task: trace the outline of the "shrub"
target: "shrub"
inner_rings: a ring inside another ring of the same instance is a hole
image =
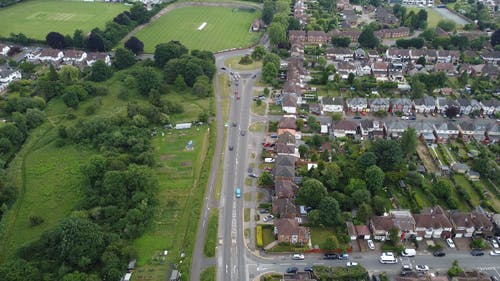
[[[30,227],[32,227],[42,224],[44,221],[45,220],[41,217],[37,215],[32,215],[29,217]]]
[[[239,64],[246,65],[252,64],[253,62],[253,61],[249,55],[246,55],[244,56],[240,59]]]
[[[262,226],[260,225],[259,224],[256,228],[256,234],[257,246],[259,247],[263,247],[263,237]]]

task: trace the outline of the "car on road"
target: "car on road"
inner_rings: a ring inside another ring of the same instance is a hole
[[[492,256],[500,256],[500,250],[493,250],[488,253]]]
[[[375,245],[373,241],[372,240],[368,240],[367,242],[369,249],[373,250],[375,249]]]
[[[327,260],[339,259],[339,256],[337,254],[333,253],[325,253],[323,258]]]
[[[438,257],[444,257],[446,255],[444,251],[440,250],[437,250],[433,252],[433,256]]]
[[[295,253],[292,255],[292,259],[295,260],[304,260],[304,258],[305,258],[303,254],[299,253]]]
[[[237,188],[235,192],[235,194],[236,198],[240,198],[241,196],[241,192],[240,188]]]
[[[298,268],[296,267],[290,267],[286,269],[286,273],[296,273],[298,270]]]
[[[403,264],[401,270],[404,271],[412,271],[413,269],[411,265],[412,264]]]
[[[499,248],[499,244],[498,243],[495,239],[496,238],[492,238],[490,241],[493,247],[495,248]]]
[[[247,131],[244,130],[240,131],[240,135],[243,136],[247,135],[246,134],[246,132]]]
[[[408,257],[414,257],[416,254],[416,250],[414,249],[405,249],[401,252],[401,256]]]
[[[312,273],[313,272],[313,268],[308,266],[306,267],[304,267],[304,271],[307,272],[311,272]]]
[[[263,221],[266,222],[270,221],[275,218],[274,217],[273,215],[269,215],[265,217],[264,216]]]
[[[471,251],[471,255],[474,256],[483,256],[484,254],[484,252],[480,250],[475,249]]]
[[[230,152],[231,151],[235,148],[231,145],[229,147]]]
[[[339,257],[339,260],[348,260],[349,259],[349,255],[345,253],[343,255],[342,253]]]
[[[226,67],[221,67],[221,70],[226,70]]]
[[[255,74],[254,73],[253,78],[256,78],[258,76]]]
[[[236,122],[232,122],[232,126],[235,127],[237,126],[237,123]]]
[[[255,173],[251,173],[250,172],[249,177],[254,178],[258,178],[258,177]]]
[[[347,267],[356,266],[359,264],[356,262],[348,261],[346,264]]]
[[[456,247],[453,240],[451,238],[447,238],[446,241],[446,242],[450,248],[456,248]]]
[[[429,266],[425,265],[416,265],[415,268],[417,271],[424,272],[429,271]]]

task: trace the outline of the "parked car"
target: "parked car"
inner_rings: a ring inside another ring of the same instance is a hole
[[[411,265],[412,264],[405,264],[403,265],[401,270],[404,271],[412,271],[413,269]]]
[[[451,238],[447,238],[446,241],[446,242],[450,248],[456,248],[456,247],[453,240]]]
[[[416,264],[415,269],[418,271],[422,272],[429,271],[429,266],[425,265],[417,265]]]
[[[328,260],[339,259],[339,256],[337,254],[333,253],[325,253],[323,258]]]
[[[414,249],[404,249],[401,253],[402,256],[407,257],[414,257],[416,254],[416,250]]]
[[[369,249],[373,250],[375,249],[375,245],[373,241],[371,240],[367,240],[367,242]]]
[[[438,257],[444,257],[446,255],[445,252],[444,252],[441,250],[437,250],[433,252],[433,256]]]
[[[263,208],[259,210],[259,213],[262,214],[268,214],[269,212],[269,210],[265,208]]]
[[[484,254],[484,252],[480,250],[474,249],[476,250],[472,250],[471,253],[472,256],[483,256]]]
[[[292,259],[295,260],[304,260],[304,258],[305,258],[303,254],[299,253],[296,253],[292,255]]]
[[[497,241],[496,241],[493,237],[490,241],[493,247],[495,248],[499,248],[499,245]]]
[[[251,173],[250,172],[249,177],[254,178],[258,178],[258,177],[255,173]]]
[[[240,133],[241,136],[245,136],[246,132],[245,130],[242,130]]]
[[[290,267],[286,269],[286,273],[296,273],[298,270],[298,268],[296,267]]]
[[[493,250],[488,253],[492,256],[500,256],[500,250]]]
[[[359,264],[356,262],[348,261],[346,264],[347,267],[356,266]]]
[[[340,260],[348,260],[349,259],[349,255],[344,253],[345,254],[341,254],[339,257]]]
[[[308,266],[309,267],[304,267],[304,271],[307,272],[311,272],[312,273],[313,272],[313,268]]]
[[[264,223],[265,222],[267,222],[275,218],[274,217],[273,215],[269,215],[263,218]]]

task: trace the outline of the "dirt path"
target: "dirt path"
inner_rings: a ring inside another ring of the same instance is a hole
[[[241,2],[181,2],[177,3],[174,3],[168,6],[163,9],[150,19],[150,21],[141,25],[140,25],[135,28],[124,37],[121,42],[125,42],[132,36],[144,28],[151,23],[159,19],[160,17],[173,10],[180,8],[196,6],[217,7],[237,8],[242,6],[251,7],[259,9],[262,9],[262,4]]]

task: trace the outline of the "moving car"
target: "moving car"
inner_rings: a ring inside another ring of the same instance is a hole
[[[246,132],[245,130],[242,130],[240,133],[241,136],[245,136]]]
[[[341,254],[339,257],[340,260],[348,260],[349,259],[349,255],[344,253],[345,254]]]
[[[331,260],[335,259],[339,259],[339,256],[337,254],[333,253],[325,253],[324,255],[324,259]]]
[[[298,270],[298,268],[296,267],[290,267],[286,269],[286,273],[296,273]]]
[[[425,265],[417,265],[416,264],[415,269],[418,271],[422,272],[429,271],[429,266]]]
[[[350,261],[346,263],[347,268],[348,267],[355,266],[359,265],[357,264],[359,263]]]
[[[292,259],[295,260],[304,260],[304,258],[305,258],[303,254],[297,253],[296,253],[292,255]]]
[[[456,248],[456,247],[453,240],[451,238],[447,238],[446,241],[446,242],[450,248]]]
[[[373,241],[371,240],[367,240],[367,242],[369,249],[373,250],[375,249],[375,245]]]
[[[446,255],[445,252],[444,252],[441,250],[437,250],[433,252],[433,256],[438,257],[444,257]]]
[[[241,196],[241,192],[240,188],[237,188],[235,194],[236,198],[240,198]]]
[[[404,271],[412,271],[413,269],[411,265],[412,264],[405,264],[403,265],[401,270]]]
[[[493,250],[488,253],[492,256],[500,256],[500,250]]]
[[[474,249],[476,250],[472,250],[471,253],[472,256],[483,256],[484,254],[485,253],[480,250]]]
[[[230,152],[231,151],[235,148],[231,145],[229,147]]]

